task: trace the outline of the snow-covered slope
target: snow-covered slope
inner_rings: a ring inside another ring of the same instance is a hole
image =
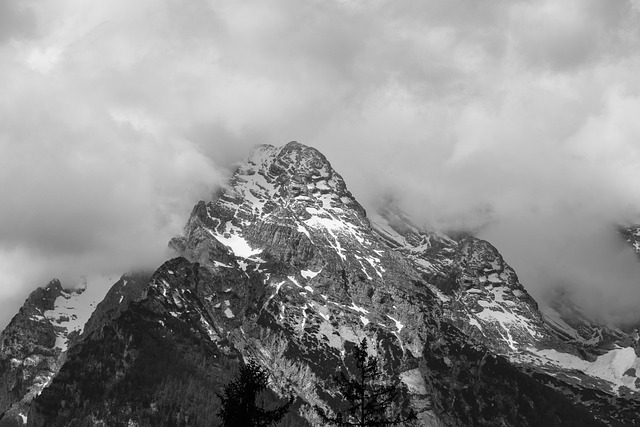
[[[89,279],[76,288],[65,289],[57,279],[52,280],[49,284],[32,292],[18,313],[0,335],[0,412],[7,412],[6,418],[12,417],[19,420],[26,420],[26,408],[31,400],[36,396],[49,384],[63,362],[69,345],[79,336],[86,322],[94,310],[96,303],[101,300],[113,281],[106,276],[96,276]]]
[[[520,283],[515,272],[509,267],[496,249],[487,242],[470,237],[457,242],[437,233],[418,229],[406,216],[387,208],[370,220],[377,233],[389,241],[394,249],[413,261],[428,277],[428,281],[439,288],[438,295],[443,302],[444,314],[461,330],[498,353],[509,357],[512,362],[526,368],[534,368],[577,386],[606,391],[616,396],[623,395],[637,399],[640,372],[637,368],[640,361],[634,349],[638,342],[617,328],[592,322],[564,295],[558,295],[553,307],[546,306],[540,311],[537,304]]]
[[[519,282],[516,274],[492,245],[485,241],[469,237],[458,242],[436,232],[421,230],[413,224],[407,216],[386,207],[372,217],[371,222],[376,233],[391,243],[393,250],[400,253],[413,262],[415,267],[425,275],[428,284],[433,287],[442,302],[445,313],[461,330],[490,346],[496,351],[506,354],[523,350],[534,344],[545,340],[545,326],[536,303]]]
[[[38,314],[33,315],[33,320],[41,320],[45,319],[52,325],[56,335],[55,348],[66,351],[73,336],[79,336],[82,332],[85,324],[93,312],[96,306],[104,297],[107,291],[114,282],[113,278],[106,276],[96,276],[90,278],[78,287],[73,289],[60,289],[51,309],[43,310],[38,310]],[[48,287],[46,292],[57,292],[54,288]]]

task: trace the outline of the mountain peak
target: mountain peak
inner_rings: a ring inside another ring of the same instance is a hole
[[[44,286],[45,291],[53,290],[59,292],[61,292],[63,289],[62,285],[59,279],[55,278],[48,283],[48,284]]]
[[[328,161],[324,155],[318,150],[313,147],[302,144],[297,141],[291,141],[286,144],[281,146],[274,146],[270,144],[264,144],[257,146],[253,153],[249,158],[249,161],[263,157],[265,153],[268,155],[274,155],[283,161],[287,161],[292,164],[301,164],[301,160],[305,159],[309,160],[313,159],[322,163],[328,163]]]
[[[265,245],[273,246],[273,233],[277,227],[286,227],[300,237],[311,239],[313,235],[318,233],[334,242],[333,247],[341,248],[337,230],[354,230],[369,226],[365,211],[348,190],[343,179],[333,168],[324,155],[314,148],[293,141],[281,147],[266,145],[258,146],[252,155],[239,166],[217,200],[207,203],[201,202],[194,210],[185,230],[185,238],[178,237],[170,243],[172,247],[191,258],[201,259],[202,253],[208,258],[211,250],[220,253],[219,243],[227,247],[236,256],[247,259],[257,255]],[[206,242],[207,248],[197,248],[202,242]],[[344,255],[339,248],[339,256],[344,260]],[[207,240],[211,235],[217,242]]]
[[[340,203],[349,203],[362,210],[346,187],[344,180],[332,167],[330,163],[322,153],[314,148],[293,141],[281,147],[275,147],[271,145],[263,145],[258,147],[245,163],[240,165],[230,182],[230,191],[235,196],[243,196],[247,199],[255,202],[255,199],[270,199],[274,202],[285,202],[285,206],[294,200],[301,201],[325,194],[335,193],[341,199]],[[259,207],[260,203],[255,203],[255,207]]]

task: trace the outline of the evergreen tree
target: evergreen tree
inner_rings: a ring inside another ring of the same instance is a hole
[[[253,360],[247,364],[240,367],[238,377],[224,387],[224,394],[219,396],[222,406],[218,414],[222,420],[223,426],[234,427],[242,426],[251,427],[264,427],[275,425],[284,417],[293,401],[292,397],[288,403],[274,409],[268,410],[256,404],[256,399],[260,393],[267,389],[268,379],[268,373]]]
[[[354,349],[353,354],[356,365],[356,371],[354,377],[349,377],[342,371],[335,379],[338,389],[344,398],[346,405],[335,415],[328,415],[320,408],[316,406],[316,410],[323,421],[331,425],[344,426],[370,427],[404,425],[416,419],[416,414],[412,409],[402,404],[402,395],[398,378],[392,378],[385,374],[380,367],[376,358],[367,355],[367,342],[365,337]]]

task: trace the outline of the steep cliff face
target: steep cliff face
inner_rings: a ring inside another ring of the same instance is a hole
[[[126,274],[121,277],[109,290],[102,301],[98,304],[85,324],[79,339],[81,339],[95,331],[100,329],[103,325],[117,318],[121,313],[127,309],[130,304],[143,298],[145,294],[146,289],[153,273],[140,271]]]
[[[630,369],[618,370],[639,363],[621,347],[587,358],[575,342],[553,329],[499,253],[490,243],[471,237],[459,241],[416,227],[405,216],[389,207],[369,217],[324,156],[315,149],[293,142],[282,147],[262,146],[236,172],[217,200],[197,203],[183,233],[169,244],[182,256],[164,264],[153,275],[125,276],[117,283],[87,323],[84,334],[70,347],[63,368],[35,400],[28,418],[31,425],[155,425],[159,424],[206,425],[216,422],[217,392],[243,360],[254,358],[270,372],[271,402],[292,394],[297,399],[287,425],[320,425],[311,406],[337,410],[341,400],[332,377],[350,363],[348,349],[365,337],[386,370],[402,379],[404,399],[419,410],[419,426],[489,425],[601,425],[602,421],[632,424],[637,421],[638,403]]]
[[[83,288],[75,290],[64,290],[59,280],[52,280],[47,286],[36,290],[29,296],[20,310],[0,336],[0,413],[5,413],[4,420],[12,419],[21,422],[24,418],[28,405],[53,378],[64,361],[65,352],[70,343],[77,338],[89,312],[76,310],[76,306],[86,306],[88,302]]]
[[[537,304],[520,283],[515,272],[504,260],[496,248],[487,242],[470,236],[457,242],[434,232],[421,230],[400,214],[385,208],[373,221],[375,232],[386,240],[394,250],[412,262],[413,267],[422,273],[424,279],[441,301],[445,317],[468,335],[479,340],[498,353],[505,354],[524,350],[549,339],[544,321],[538,310]]]
[[[53,382],[38,398],[28,421],[33,425],[126,425],[131,420],[147,425],[206,425],[215,412],[196,412],[203,407],[201,400],[213,400],[221,382],[229,378],[233,366],[237,364],[238,354],[223,340],[217,339],[217,331],[198,297],[203,293],[212,294],[222,286],[206,270],[179,258],[164,264],[146,284],[145,295],[133,301],[114,318],[88,330],[82,340],[70,350],[67,361]]]
[[[0,412],[4,413],[11,408],[11,417],[20,417],[21,402],[28,403],[51,379],[56,371],[61,358],[61,349],[56,347],[58,336],[56,326],[43,315],[54,310],[57,298],[61,297],[63,291],[59,281],[54,280],[44,288],[40,288],[31,294],[20,311],[11,321],[0,337]]]
[[[592,322],[573,304],[568,296],[558,295],[552,307],[544,307],[544,313],[539,311],[538,305],[519,282],[516,274],[506,263],[495,247],[487,242],[468,236],[458,241],[448,240],[436,233],[420,230],[405,217],[387,210],[380,216],[372,220],[375,230],[392,242],[391,248],[401,252],[426,274],[427,281],[438,287],[437,295],[442,304],[443,318],[468,336],[488,347],[492,353],[506,357],[511,364],[533,374],[539,380],[546,377],[545,384],[549,384],[574,400],[581,402],[602,419],[633,425],[640,409],[638,405],[640,378],[638,369],[640,361],[634,352],[637,340],[617,328]]]

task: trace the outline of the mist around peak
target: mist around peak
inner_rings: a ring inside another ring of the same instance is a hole
[[[356,199],[368,209],[382,194],[395,193],[409,211],[438,230],[475,230],[494,242],[533,292],[549,285],[526,271],[528,260],[535,259],[540,271],[556,271],[557,259],[565,259],[578,283],[580,270],[591,271],[593,254],[566,256],[565,242],[581,248],[596,242],[589,231],[617,224],[640,213],[639,86],[636,72],[640,63],[640,9],[636,1],[499,2],[419,1],[231,2],[114,1],[97,6],[75,1],[54,0],[43,3],[0,4],[1,115],[0,130],[0,312],[11,313],[34,287],[55,277],[119,271],[141,264],[158,264],[165,256],[166,242],[179,232],[197,200],[207,200],[257,144],[282,144],[294,139],[320,150],[342,176]],[[593,281],[605,295],[631,303],[640,299],[640,294],[628,278]],[[588,276],[612,269],[617,263],[610,259]]]

